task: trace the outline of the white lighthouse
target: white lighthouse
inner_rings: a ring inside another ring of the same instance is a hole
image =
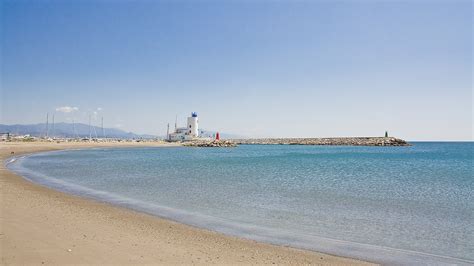
[[[168,133],[167,136],[167,140],[170,141],[190,141],[200,137],[198,123],[198,116],[196,112],[192,112],[190,117],[187,118],[187,125],[184,127],[177,127],[177,121],[175,124],[175,131],[172,133]]]
[[[190,117],[187,118],[187,130],[188,130],[187,134],[192,137],[198,137],[199,133],[198,126],[198,117],[196,112],[192,112]]]

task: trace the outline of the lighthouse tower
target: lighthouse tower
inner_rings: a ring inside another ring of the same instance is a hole
[[[198,117],[196,112],[192,112],[191,117],[188,117],[187,120],[187,125],[188,135],[190,135],[192,137],[198,137],[199,132],[198,129]]]

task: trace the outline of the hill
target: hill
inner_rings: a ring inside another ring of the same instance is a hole
[[[114,128],[105,128],[103,133],[101,128],[96,126],[91,126],[89,130],[89,125],[78,123],[73,124],[71,123],[56,123],[53,128],[51,124],[49,125],[48,136],[51,137],[78,137],[82,138],[89,137],[89,133],[94,137],[98,137],[100,138],[104,136],[112,138],[124,138],[128,139],[137,138],[154,138],[157,136],[149,135],[142,135],[129,132]],[[6,125],[0,124],[0,132],[8,132],[12,134],[23,135],[29,134],[29,135],[37,137],[44,137],[46,134],[46,123],[40,123],[38,124],[29,124],[23,125],[19,124],[13,125]]]

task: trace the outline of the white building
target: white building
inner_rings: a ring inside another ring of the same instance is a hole
[[[173,133],[169,133],[168,136],[168,140],[171,141],[183,141],[192,140],[199,137],[198,116],[196,112],[192,112],[190,117],[187,118],[187,126],[178,128],[175,123],[175,130]]]
[[[198,119],[197,114],[196,112],[192,112],[191,117],[189,117],[187,118],[187,122],[188,134],[192,137],[197,137],[199,136],[198,123]]]

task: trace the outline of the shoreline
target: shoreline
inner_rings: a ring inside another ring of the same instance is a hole
[[[2,192],[1,204],[2,208],[1,217],[1,264],[50,263],[54,264],[75,263],[103,263],[126,264],[134,263],[197,264],[263,263],[268,264],[324,264],[339,265],[370,264],[359,260],[341,257],[310,251],[280,246],[230,236],[180,223],[174,221],[103,202],[64,193],[33,183],[5,168],[5,160],[11,157],[39,152],[70,149],[118,147],[169,147],[178,145],[155,143],[2,143],[0,147],[0,159],[4,162],[0,168]]]

